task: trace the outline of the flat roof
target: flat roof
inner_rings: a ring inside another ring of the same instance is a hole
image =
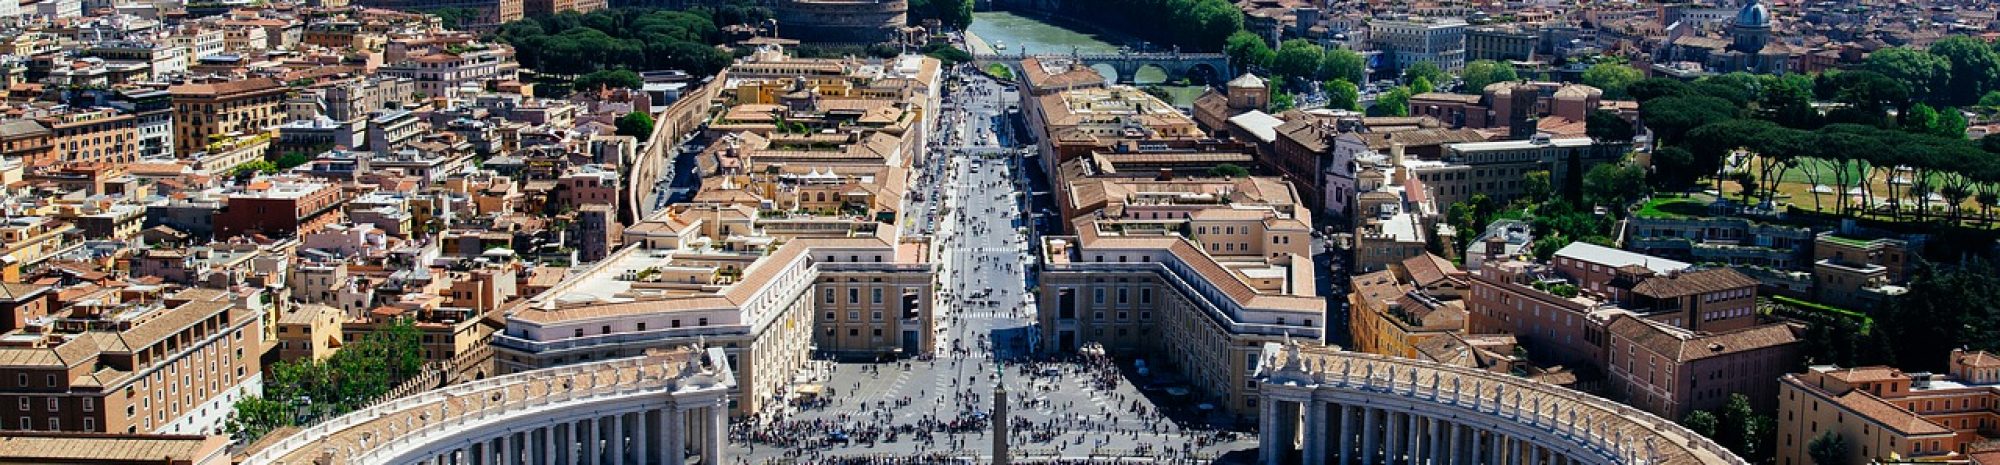
[[[1688,263],[1611,248],[1583,242],[1574,242],[1555,252],[1555,257],[1570,258],[1596,264],[1601,264],[1615,268],[1630,265],[1641,265],[1657,273],[1663,273],[1685,269],[1693,266]]]

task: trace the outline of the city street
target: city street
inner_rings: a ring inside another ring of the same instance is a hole
[[[1020,190],[1019,159],[1005,128],[1005,108],[1017,98],[999,83],[977,77],[952,94],[934,140],[943,145],[926,155],[946,158],[919,173],[918,191],[936,206],[914,202],[909,212],[928,216],[904,224],[908,230],[932,232],[940,278],[936,307],[940,334],[937,352],[926,357],[889,363],[814,362],[820,396],[794,399],[790,408],[735,425],[731,438],[746,463],[833,463],[838,460],[889,457],[973,457],[991,454],[990,417],[995,382],[1004,383],[1011,397],[1013,455],[1018,459],[1142,457],[1177,463],[1208,463],[1223,452],[1254,447],[1254,438],[1182,426],[1161,413],[1123,367],[1103,357],[1039,358],[1034,353],[1034,303],[1026,280],[1030,261]]]

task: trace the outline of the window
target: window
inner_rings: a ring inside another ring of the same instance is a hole
[[[1094,288],[1093,291],[1093,299],[1095,304],[1105,304],[1105,292],[1103,288]]]
[[[860,302],[859,297],[859,288],[849,288],[849,295],[848,302],[851,304],[857,304]]]
[[[707,326],[709,323],[708,318],[704,317],[698,319],[697,326]]]
[[[81,399],[82,409],[85,412],[93,412],[94,410],[95,399],[93,398],[86,397]]]
[[[31,398],[28,396],[23,396],[18,398],[18,410],[25,412],[31,409]]]
[[[879,288],[871,289],[871,303],[876,304],[881,304],[883,301],[883,290]]]

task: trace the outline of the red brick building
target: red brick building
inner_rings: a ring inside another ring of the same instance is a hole
[[[219,240],[252,233],[275,237],[294,236],[318,231],[327,225],[341,220],[344,216],[341,207],[347,201],[338,185],[292,179],[258,179],[243,189],[230,194],[222,209],[214,214],[215,237]]]

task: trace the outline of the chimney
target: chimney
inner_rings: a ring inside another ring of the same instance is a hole
[[[1488,237],[1486,241],[1485,259],[1489,261],[1498,259],[1503,252],[1507,242],[1503,234],[1493,234]]]

